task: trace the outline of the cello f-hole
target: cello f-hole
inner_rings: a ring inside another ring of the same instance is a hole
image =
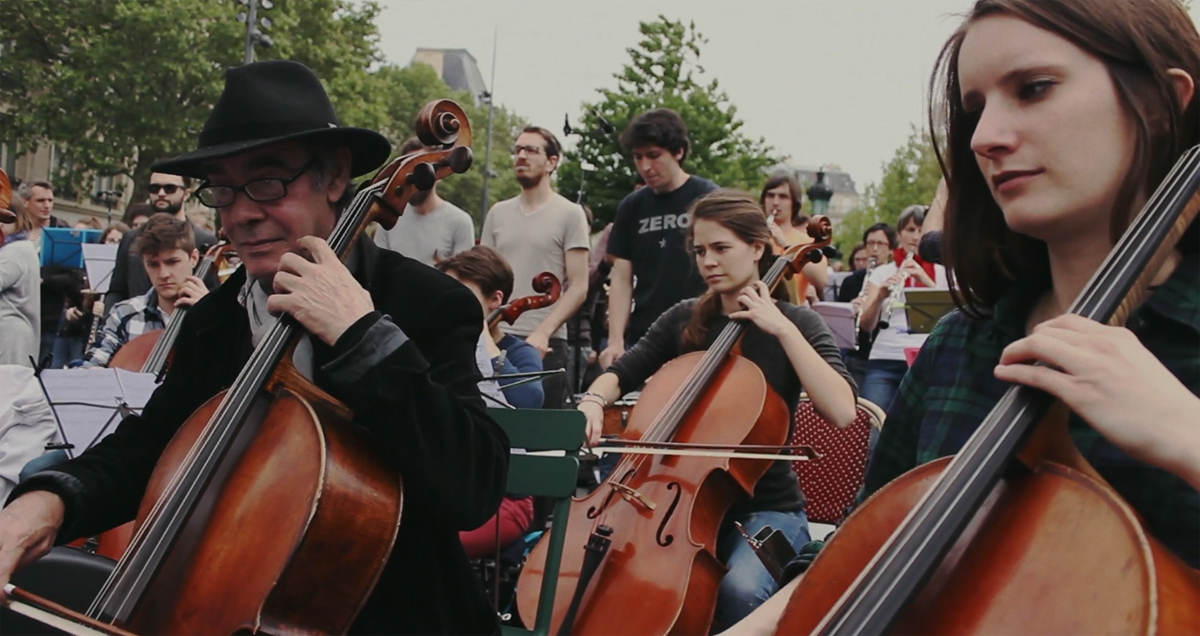
[[[656,541],[659,546],[666,547],[672,544],[674,540],[673,535],[665,534],[667,525],[673,517],[674,512],[678,506],[682,495],[682,487],[678,482],[672,481],[666,485],[667,491],[674,491],[675,495],[662,520],[656,533]]]

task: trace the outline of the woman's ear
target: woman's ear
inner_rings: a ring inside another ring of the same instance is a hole
[[[756,262],[760,262],[764,255],[766,250],[766,244],[762,241],[755,241],[753,245],[753,249],[754,259]]]
[[[1186,110],[1189,106],[1194,94],[1195,89],[1194,80],[1187,72],[1181,69],[1173,68],[1166,71],[1172,81],[1179,97],[1182,110]]]

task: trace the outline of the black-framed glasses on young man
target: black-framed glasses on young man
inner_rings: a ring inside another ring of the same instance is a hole
[[[196,195],[203,205],[213,208],[222,208],[233,204],[238,192],[243,192],[252,200],[258,202],[267,202],[281,199],[287,195],[287,186],[296,180],[315,164],[315,158],[302,166],[295,174],[287,178],[267,178],[251,181],[241,186],[213,185],[207,183],[198,188]]]
[[[161,184],[151,183],[148,187],[148,192],[151,194],[157,194],[161,191],[168,195],[173,195],[184,187],[176,184]]]
[[[512,150],[512,155],[517,156],[523,153],[532,156],[540,155],[543,154],[543,148],[531,145],[515,145]]]

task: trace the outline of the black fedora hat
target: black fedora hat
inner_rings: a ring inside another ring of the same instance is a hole
[[[324,88],[313,71],[299,62],[281,60],[258,62],[229,69],[225,75],[225,89],[200,133],[197,150],[155,163],[151,171],[203,179],[207,176],[203,169],[205,162],[284,141],[302,140],[348,146],[352,154],[352,178],[377,169],[391,154],[391,143],[377,132],[362,128],[342,127]]]

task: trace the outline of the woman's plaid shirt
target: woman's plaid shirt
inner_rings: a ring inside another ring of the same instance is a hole
[[[889,411],[866,475],[864,497],[916,466],[958,452],[1010,385],[996,380],[993,371],[1005,346],[1024,336],[1025,321],[1035,301],[1047,287],[1027,284],[1024,289],[1014,289],[998,303],[991,320],[972,320],[956,310],[937,325],[905,378]],[[1200,494],[1177,476],[1134,460],[1112,445],[1078,417],[1071,416],[1071,433],[1082,454],[1146,521],[1152,534],[1193,567],[1200,567]],[[1127,325],[1156,357],[1195,394],[1200,395],[1200,255],[1186,256],[1169,279],[1131,315]],[[1196,418],[1196,434],[1200,435],[1200,412]],[[1148,396],[1128,395],[1129,400],[1142,400]]]

